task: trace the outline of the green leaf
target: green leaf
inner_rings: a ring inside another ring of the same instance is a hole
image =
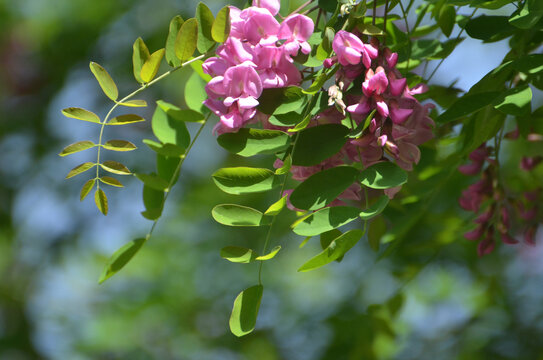
[[[385,209],[389,202],[389,200],[388,196],[384,195],[382,195],[370,206],[366,209],[361,212],[360,216],[362,220],[369,220],[379,215]]]
[[[205,91],[205,83],[197,73],[193,73],[186,82],[184,90],[184,98],[186,103],[189,108],[198,112],[202,112],[202,109],[208,109],[203,106],[203,101],[207,99],[207,94]]]
[[[118,105],[129,107],[145,107],[147,106],[147,102],[144,100],[140,100],[136,99],[134,100],[130,100],[120,103],[122,102],[117,102]]]
[[[387,229],[386,227],[386,223],[383,217],[378,217],[371,221],[369,225],[368,236],[368,241],[370,246],[375,252],[379,251],[380,243],[381,243],[381,239],[385,234]]]
[[[276,169],[275,174],[278,175],[283,175],[288,173],[289,172],[292,165],[292,159],[290,155],[288,155],[283,162],[283,166],[279,167],[281,168]]]
[[[360,24],[358,28],[363,33],[361,34],[372,36],[382,36],[385,34],[383,30],[376,26],[372,24]]]
[[[108,97],[113,101],[117,100],[118,96],[118,90],[116,85],[111,77],[107,71],[101,66],[94,62],[90,62],[90,69],[96,78],[103,91],[106,95]]]
[[[248,128],[243,128],[235,133],[225,133],[219,136],[217,140],[220,146],[231,152],[241,156],[248,157],[260,154],[272,154],[286,149],[290,144],[290,136],[281,131],[275,130],[264,130]]]
[[[259,256],[255,259],[259,261],[264,261],[272,259],[276,256],[276,254],[281,250],[281,246],[275,246],[268,254],[260,256]]]
[[[103,190],[98,188],[95,192],[95,203],[100,212],[104,215],[107,215],[108,211],[108,202],[107,197],[104,191]]]
[[[124,187],[122,183],[118,180],[112,177],[106,176],[104,176],[99,178],[100,181],[108,185],[116,187],[120,187],[120,188]]]
[[[211,32],[213,40],[220,43],[225,42],[229,35],[230,31],[230,11],[229,6],[224,6],[218,13],[213,23]]]
[[[155,220],[161,217],[163,207],[164,199],[164,192],[153,189],[151,187],[144,185],[143,190],[143,199],[144,205],[146,210],[141,213],[146,219],[151,220]]]
[[[169,143],[174,144],[186,149],[190,144],[190,135],[184,122],[169,116],[161,107],[157,106],[152,118],[152,129],[155,136],[163,143]]]
[[[86,197],[92,190],[95,184],[96,180],[95,179],[91,179],[87,181],[83,186],[80,193],[80,201],[83,201]]]
[[[204,3],[200,2],[197,7],[196,12],[196,16],[198,27],[197,47],[199,52],[203,54],[210,50],[215,44],[212,34],[212,28],[214,21],[213,15],[211,11]]]
[[[270,224],[270,219],[265,217],[261,212],[255,209],[248,207],[235,204],[222,204],[214,207],[212,211],[212,216],[218,223],[229,226],[258,226]]]
[[[513,34],[515,29],[508,21],[508,16],[492,16],[482,15],[478,17],[469,20],[465,27],[465,29],[468,35],[473,38],[482,40],[486,42],[498,41],[504,38],[504,32],[506,36]]]
[[[123,125],[146,121],[145,120],[145,119],[138,115],[132,114],[128,114],[124,115],[121,115],[114,118],[110,120],[107,124],[108,125]]]
[[[292,161],[293,165],[308,166],[316,165],[339,152],[346,142],[349,131],[347,127],[337,124],[325,124],[302,130],[298,135],[296,148],[292,156]]]
[[[137,82],[142,83],[146,82],[141,78],[141,73],[143,65],[148,61],[151,55],[146,45],[141,37],[138,37],[133,45],[133,54],[132,58],[133,64],[133,70],[134,76]]]
[[[356,181],[359,172],[356,168],[349,166],[340,166],[327,169],[312,175],[307,179],[295,188],[290,197],[290,201],[294,207],[307,210],[315,210],[324,207],[333,201]]]
[[[166,50],[165,55],[167,61],[170,66],[176,67],[181,65],[181,61],[177,58],[175,50],[175,45],[177,37],[182,25],[183,25],[184,21],[181,16],[177,15],[170,22],[169,27],[169,31],[166,43],[165,50]]]
[[[223,248],[220,252],[220,256],[225,259],[234,263],[250,263],[256,260],[258,254],[254,250],[242,247],[232,246],[228,246]]]
[[[178,59],[184,62],[190,59],[196,49],[198,40],[198,23],[196,19],[192,18],[184,22],[176,38],[175,47],[175,53]]]
[[[141,69],[141,78],[145,84],[154,79],[159,69],[162,60],[165,54],[165,49],[159,49],[152,54],[149,59],[146,60]]]
[[[202,80],[206,83],[208,83],[212,78],[211,76],[203,72],[203,70],[202,66],[204,62],[205,61],[199,60],[194,60],[193,58],[193,60],[190,64],[191,67],[200,78]]]
[[[304,247],[311,238],[311,236],[309,236],[305,238],[299,246],[300,249]]]
[[[320,71],[314,81],[310,86],[310,87],[304,90],[303,91],[304,94],[308,94],[313,95],[320,91],[321,89],[324,85],[335,73],[339,67],[335,67],[331,70],[324,69]]]
[[[446,5],[441,8],[439,16],[437,22],[443,33],[449,38],[451,34],[456,20],[456,12],[454,6]]]
[[[75,107],[71,107],[62,110],[62,114],[67,117],[94,123],[96,123],[100,124],[100,118],[94,113],[90,111],[81,108]]]
[[[522,29],[529,29],[535,26],[543,16],[543,2],[540,0],[526,0],[523,7],[515,12],[510,19],[509,22],[516,27]]]
[[[107,264],[99,280],[100,285],[102,283],[114,275],[124,267],[136,254],[142,247],[146,240],[145,238],[138,238],[123,246],[112,255]]]
[[[540,74],[543,72],[543,54],[531,54],[522,57],[512,63],[513,68],[520,72],[531,75]]]
[[[59,155],[64,157],[70,154],[76,153],[84,150],[92,148],[96,146],[92,141],[80,141],[67,146],[63,149]]]
[[[323,34],[322,40],[319,44],[316,51],[316,58],[321,61],[319,65],[322,65],[322,61],[331,56],[332,49],[332,43],[335,36],[335,30],[327,26]]]
[[[129,175],[131,174],[130,170],[127,167],[120,163],[115,161],[106,161],[99,165],[103,168],[103,169],[109,172],[121,175]]]
[[[407,182],[407,173],[395,164],[391,162],[381,162],[371,166],[360,173],[360,177],[362,185],[375,189],[386,189],[399,186]]]
[[[268,169],[244,167],[235,167],[233,168],[223,168],[216,171],[212,176],[215,183],[221,190],[227,193],[237,195],[258,192],[268,191],[279,185],[275,180],[274,173]]]
[[[124,140],[110,140],[101,146],[104,148],[108,150],[116,151],[121,152],[132,151],[136,149],[137,147],[132,143],[128,141]]]
[[[359,217],[360,209],[355,207],[341,206],[333,206],[335,207],[330,207],[319,210],[306,217],[301,221],[297,222],[293,230],[294,233],[303,236],[315,236],[327,231],[334,229],[349,223]]]
[[[356,244],[365,233],[361,230],[350,230],[332,241],[327,248],[301,266],[298,270],[300,272],[310,271],[325,265],[337,259],[342,256]]]
[[[459,118],[464,117],[476,111],[477,111],[490,104],[500,95],[500,92],[494,91],[489,92],[483,92],[472,94],[469,93],[463,96],[459,99],[449,108],[436,119],[441,124],[453,121]]]
[[[269,115],[276,114],[283,114],[294,111],[298,111],[305,105],[307,98],[302,92],[302,88],[295,86],[291,86],[283,88],[272,88],[264,89],[260,98],[259,99],[259,104],[258,109],[262,112]]]
[[[174,157],[181,158],[185,153],[185,149],[179,146],[172,144],[162,144],[162,143],[147,139],[144,139],[143,142],[150,148],[157,153],[164,156],[169,157]]]
[[[179,177],[179,164],[181,160],[179,157],[169,157],[157,154],[156,166],[158,175],[162,178],[169,181],[172,180],[172,184],[176,184],[175,183]]]
[[[75,167],[67,174],[66,179],[73,177],[90,169],[97,165],[95,164],[97,163],[89,162],[85,162]]]
[[[280,199],[269,207],[265,212],[264,215],[270,216],[274,216],[279,214],[285,207],[287,202],[287,196],[285,195]]]
[[[293,128],[292,129],[288,129],[288,132],[292,133],[297,132],[299,132],[307,128],[312,117],[309,113],[306,117]]]
[[[172,118],[176,120],[187,122],[202,122],[205,120],[205,116],[199,112],[193,110],[187,109],[182,109],[172,104],[165,102],[159,99],[156,104]]]
[[[167,189],[169,184],[168,182],[157,175],[155,174],[145,174],[139,173],[135,176],[147,186],[153,189],[163,191]]]
[[[350,132],[349,137],[350,138],[359,138],[362,134],[369,126],[376,112],[376,109],[373,109],[367,116],[364,122],[359,124],[355,129]]]
[[[529,114],[531,110],[532,90],[527,84],[520,87],[509,89],[504,92],[493,101],[493,104],[496,109],[506,114],[518,116]]]
[[[231,332],[236,336],[240,337],[249,334],[254,330],[263,292],[263,285],[255,285],[241,292],[235,299],[229,323]]]

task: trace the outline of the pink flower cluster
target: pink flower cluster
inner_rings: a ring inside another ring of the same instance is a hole
[[[482,256],[493,251],[495,247],[495,239],[498,234],[504,244],[515,244],[519,242],[513,234],[522,233],[526,244],[535,245],[535,235],[541,219],[537,216],[541,210],[538,205],[540,189],[524,193],[522,198],[515,198],[507,196],[497,177],[497,163],[491,156],[493,149],[483,144],[469,155],[471,163],[460,166],[457,170],[466,175],[475,176],[482,172],[481,179],[464,190],[459,200],[460,206],[465,210],[480,214],[474,221],[477,225],[475,229],[464,234],[465,238],[472,241],[479,241],[478,248],[478,255]],[[524,157],[519,167],[527,171],[531,170],[533,166],[526,167]],[[482,204],[486,207],[481,211]]]
[[[306,16],[299,14],[291,14],[280,24],[276,19],[280,4],[279,0],[253,0],[253,6],[241,10],[235,7],[230,6],[231,28],[229,37],[217,50],[217,57],[208,58],[203,65],[203,70],[214,78],[205,86],[209,98],[203,103],[219,117],[220,121],[214,129],[216,133],[233,132],[254,120],[262,91],[267,88],[278,88],[300,84],[302,79],[300,72],[293,62],[292,56],[297,55],[299,51],[307,55],[311,50],[308,40],[314,29],[313,21]]]

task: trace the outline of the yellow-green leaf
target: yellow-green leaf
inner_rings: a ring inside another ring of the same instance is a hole
[[[87,181],[83,186],[80,193],[80,201],[83,201],[93,188],[95,183],[95,179],[91,179]]]
[[[196,19],[192,18],[184,22],[177,36],[175,46],[175,53],[178,59],[184,62],[190,59],[195,51],[197,46],[198,32],[198,23]]]
[[[166,43],[165,50],[166,48],[165,56],[168,63],[171,67],[176,67],[181,65],[181,61],[176,57],[175,46],[177,36],[184,22],[183,18],[177,14],[171,21],[169,27],[169,32]]]
[[[94,123],[100,123],[100,118],[94,113],[90,111],[81,108],[75,107],[71,107],[62,110],[62,114],[67,117]]]
[[[277,246],[273,248],[271,252],[265,255],[259,256],[254,260],[257,260],[262,261],[269,260],[275,257],[278,252],[280,251],[281,247],[282,246]]]
[[[90,162],[85,162],[75,167],[67,174],[66,179],[70,178],[86,171],[94,167],[97,164]]]
[[[106,161],[103,163],[99,165],[105,170],[109,172],[121,175],[130,175],[131,173],[130,171],[127,167],[120,163],[115,161]]]
[[[100,212],[104,215],[107,215],[108,211],[108,201],[105,192],[101,189],[97,189],[95,192],[95,203]]]
[[[94,62],[90,62],[90,68],[92,72],[96,78],[104,93],[113,101],[117,100],[118,96],[118,90],[116,85],[111,77],[107,71],[101,66]]]
[[[60,156],[64,156],[82,151],[88,149],[92,148],[96,146],[92,141],[80,141],[67,146],[63,149],[61,153],[59,153]]]
[[[235,299],[229,323],[231,332],[236,336],[240,337],[250,333],[254,330],[263,292],[263,285],[255,285],[241,292]]]
[[[287,194],[280,199],[269,207],[265,212],[264,215],[273,216],[277,215],[278,214],[283,210],[286,205],[287,201],[286,202],[287,196]]]
[[[118,180],[112,177],[106,176],[100,177],[100,181],[108,185],[110,185],[116,187],[124,187],[124,185]]]
[[[196,17],[198,24],[198,30],[197,47],[199,52],[203,54],[210,50],[214,46],[215,42],[213,39],[211,32],[212,32],[212,26],[214,22],[214,18],[211,11],[204,3],[200,2],[197,7],[196,13]]]
[[[230,20],[229,7],[225,5],[219,12],[213,23],[211,32],[213,39],[217,42],[223,42],[227,39],[230,32]]]
[[[250,263],[254,261],[259,256],[254,250],[248,248],[235,246],[228,246],[223,248],[222,248],[220,252],[220,256],[225,259],[234,263]]]
[[[146,45],[141,37],[137,38],[133,45],[133,58],[132,56],[133,64],[133,71],[135,79],[140,83],[144,83],[145,82],[142,78],[141,74],[142,68],[145,63],[151,56],[149,51]]]
[[[157,73],[165,53],[165,49],[161,49],[154,52],[150,57],[143,65],[141,71],[141,77],[143,82],[147,83],[154,79]]]
[[[134,99],[136,100],[130,100],[120,103],[122,102],[117,102],[118,105],[129,107],[145,107],[147,106],[147,102],[144,100]]]
[[[145,121],[145,119],[138,115],[132,114],[128,114],[124,115],[121,115],[114,118],[110,120],[107,124],[108,125],[122,125],[140,122]]]
[[[122,140],[110,140],[101,146],[104,148],[108,150],[124,152],[128,151],[132,151],[136,149],[137,147],[132,143],[128,141]]]

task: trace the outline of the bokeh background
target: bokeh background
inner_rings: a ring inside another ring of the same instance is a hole
[[[103,116],[109,105],[87,67],[90,60],[100,63],[113,75],[123,95],[135,89],[131,66],[132,42],[140,35],[153,51],[164,45],[170,19],[179,13],[185,18],[193,16],[197,2],[185,0],[0,0],[0,359],[178,359],[217,360],[412,359],[543,359],[543,246],[501,246],[492,254],[481,259],[476,256],[475,245],[461,236],[469,228],[468,215],[459,209],[456,198],[472,180],[452,171],[442,175],[432,162],[441,144],[426,147],[412,184],[388,213],[389,225],[399,242],[390,255],[381,260],[364,239],[342,261],[305,274],[295,270],[319,250],[318,239],[313,239],[302,249],[297,249],[303,239],[287,231],[292,218],[285,215],[274,233],[273,243],[282,245],[284,250],[264,267],[264,296],[255,333],[239,340],[228,332],[228,320],[233,300],[240,290],[257,283],[257,265],[231,264],[219,257],[219,249],[230,244],[261,249],[264,234],[262,229],[231,229],[215,223],[209,214],[214,205],[238,200],[220,192],[211,181],[211,173],[221,166],[244,163],[217,146],[209,125],[191,154],[153,238],[124,270],[102,285],[96,282],[109,256],[123,244],[146,233],[151,223],[142,217],[141,183],[135,178],[125,179],[126,188],[109,190],[110,213],[106,218],[97,211],[91,198],[79,203],[79,190],[85,179],[63,180],[68,170],[92,156],[85,152],[61,159],[58,154],[66,144],[98,137],[97,126],[63,117],[59,110],[71,106],[86,107]],[[508,50],[507,40],[487,45],[467,38],[443,64],[431,82],[466,90],[499,62]],[[155,159],[141,141],[152,136],[148,123],[111,130],[107,137],[128,139],[138,145],[139,151],[122,155],[122,159],[133,171],[149,171]],[[142,95],[151,105],[157,98],[182,105],[184,84],[191,72],[182,70]],[[273,200],[267,194],[244,198],[240,201],[263,210]],[[507,146],[504,151],[512,172],[517,171],[518,150]],[[215,0],[207,3],[215,14],[224,4]],[[273,159],[261,158],[250,162],[270,167]],[[541,93],[534,90],[534,109],[541,104]],[[139,112],[149,120],[152,108]],[[422,198],[421,193],[432,193],[431,198]]]

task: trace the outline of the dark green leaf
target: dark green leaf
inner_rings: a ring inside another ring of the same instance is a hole
[[[135,79],[140,83],[146,82],[141,78],[141,73],[143,65],[147,62],[151,55],[146,45],[141,37],[138,37],[133,45],[133,55],[132,59],[133,63],[133,71]]]
[[[96,146],[92,141],[81,141],[70,145],[64,148],[61,153],[59,153],[60,156],[64,156],[82,151],[88,149],[92,148]]]
[[[103,176],[98,179],[102,182],[111,186],[118,187],[124,187],[122,183],[118,180],[112,177],[107,176]]]
[[[136,254],[142,247],[146,240],[145,238],[138,238],[125,245],[115,252],[109,260],[99,280],[99,283],[102,283],[114,275],[124,267]]]
[[[529,29],[535,26],[543,16],[543,2],[540,0],[525,0],[523,7],[516,11],[512,16],[509,21],[513,25],[521,29]]]
[[[263,288],[262,285],[256,285],[241,292],[235,299],[229,323],[231,332],[236,336],[240,337],[251,333],[254,329],[263,292]]]
[[[290,197],[290,201],[294,207],[307,210],[315,210],[324,207],[334,200],[355,182],[359,172],[356,168],[349,166],[337,166],[339,167],[330,168],[314,174],[307,179],[295,188]]]
[[[62,114],[67,117],[90,122],[95,123],[100,123],[100,118],[94,113],[90,111],[80,108],[75,107],[71,107],[62,110]]]
[[[156,51],[146,60],[141,69],[141,78],[145,84],[154,79],[159,69],[160,65],[165,53],[165,49],[160,49]]]
[[[174,157],[181,158],[185,153],[185,149],[179,146],[172,144],[162,144],[162,143],[147,139],[144,139],[143,142],[150,148],[157,153],[167,157]]]
[[[448,109],[438,117],[437,121],[440,123],[446,123],[468,115],[492,103],[501,93],[492,90],[491,92],[484,92],[473,94],[468,93],[459,99]]]
[[[514,61],[512,65],[514,68],[516,70],[523,73],[532,75],[537,74],[541,74],[543,71],[543,54],[531,54],[522,57]]]
[[[204,122],[205,116],[199,112],[193,110],[187,109],[182,109],[172,104],[165,102],[159,99],[156,104],[172,118],[176,120],[187,122]]]
[[[236,263],[250,263],[256,260],[258,254],[254,250],[242,247],[234,246],[228,246],[221,249],[220,254],[221,257],[229,261]]]
[[[100,212],[104,215],[107,215],[108,211],[108,202],[107,197],[104,191],[103,190],[98,188],[95,192],[95,203]]]
[[[381,162],[371,166],[360,173],[360,178],[362,185],[375,189],[386,189],[402,185],[407,182],[407,173],[395,164],[391,162]]]
[[[124,115],[121,115],[114,118],[110,120],[107,124],[108,125],[122,125],[136,123],[145,121],[145,119],[138,115],[132,114],[128,114]]]
[[[109,172],[121,175],[130,175],[131,173],[129,169],[121,163],[114,161],[106,161],[99,165],[103,168],[103,169]]]
[[[305,129],[306,129],[309,124],[312,117],[310,113],[306,117],[293,128],[292,129],[288,129],[288,132],[292,133],[297,132],[299,132]]]
[[[508,17],[504,16],[492,16],[483,15],[472,19],[466,24],[465,29],[469,36],[488,42],[496,41],[503,39],[503,33],[511,35],[515,29],[508,21]]]
[[[90,162],[85,162],[75,167],[67,174],[66,179],[70,178],[86,171],[96,166],[96,163]]]
[[[80,201],[83,201],[93,188],[95,184],[96,180],[95,179],[91,179],[87,181],[83,186],[80,193]]]
[[[308,166],[316,165],[339,152],[346,142],[349,131],[347,127],[337,124],[324,124],[302,130],[298,135],[296,148],[292,156],[292,161],[293,165]]]
[[[184,62],[190,59],[196,49],[198,40],[198,23],[196,19],[192,18],[184,22],[177,36],[175,44],[175,53],[178,59]]]
[[[368,241],[370,246],[375,252],[379,251],[381,239],[386,232],[386,223],[383,217],[379,217],[372,220],[369,225],[368,236]]]
[[[178,157],[169,157],[157,154],[156,166],[158,175],[162,178],[169,181],[173,179],[172,184],[176,184],[175,183],[179,177],[179,166],[181,159]]]
[[[495,99],[493,102],[494,107],[498,110],[504,113],[519,116],[525,115],[531,112],[531,107],[532,93],[531,88],[527,85],[507,90]]]
[[[153,189],[163,191],[167,189],[169,184],[168,182],[155,174],[145,174],[139,173],[135,176],[147,186]]]
[[[168,63],[171,67],[176,67],[181,65],[181,61],[177,58],[175,50],[175,45],[177,36],[184,22],[181,16],[177,15],[170,22],[169,27],[169,31],[166,43],[165,50],[166,48],[165,56]]]
[[[360,209],[355,207],[339,206],[330,207],[319,210],[306,217],[301,221],[297,221],[293,229],[293,232],[302,236],[315,236],[327,231],[334,229],[349,223],[359,217]]]
[[[212,176],[215,183],[221,190],[227,193],[236,195],[250,193],[267,191],[279,185],[275,180],[274,173],[268,169],[243,167],[236,167],[234,168],[223,168],[216,171]]]
[[[264,113],[269,115],[274,114],[284,114],[293,111],[299,110],[304,106],[307,99],[303,93],[301,88],[296,86],[291,86],[284,88],[272,88],[264,89],[260,98],[259,99],[259,104],[258,109]]]
[[[212,28],[214,21],[213,15],[211,11],[204,3],[200,2],[197,7],[196,12],[196,17],[198,25],[198,29],[197,46],[199,52],[203,54],[210,50],[214,46],[215,42],[212,35]]]
[[[264,130],[248,128],[243,128],[235,133],[225,133],[219,136],[217,140],[220,146],[231,152],[241,156],[248,157],[259,154],[272,154],[286,149],[290,144],[290,136],[283,132],[276,130]]]
[[[373,218],[378,215],[385,209],[389,202],[389,200],[388,196],[384,195],[382,195],[369,207],[360,213],[360,217],[364,220],[369,220]]]
[[[217,15],[216,19],[214,20],[211,33],[214,40],[220,43],[225,42],[229,35],[230,31],[230,10],[228,6],[226,6],[221,9]]]
[[[137,147],[132,143],[128,141],[122,140],[110,140],[101,146],[106,149],[109,150],[122,152],[131,151],[135,150]]]
[[[324,86],[325,82],[329,80],[335,73],[337,71],[338,67],[334,67],[332,70],[324,69],[320,71],[312,84],[307,89],[303,90],[303,93],[313,95],[320,91],[323,86]]]
[[[103,91],[106,95],[108,97],[113,101],[117,100],[118,96],[118,90],[116,85],[111,77],[107,71],[101,66],[94,62],[90,62],[90,68],[92,72],[96,78]]]
[[[444,34],[448,37],[450,36],[455,24],[456,16],[456,12],[453,5],[446,5],[441,8],[439,17],[437,22]]]
[[[152,130],[156,137],[163,143],[169,143],[174,144],[186,149],[190,144],[190,135],[184,122],[169,116],[161,107],[157,106],[152,118]]]
[[[145,210],[141,213],[145,218],[150,220],[154,220],[158,219],[161,215],[163,207],[164,199],[164,192],[153,189],[148,186],[144,185],[143,190],[143,199]]]

